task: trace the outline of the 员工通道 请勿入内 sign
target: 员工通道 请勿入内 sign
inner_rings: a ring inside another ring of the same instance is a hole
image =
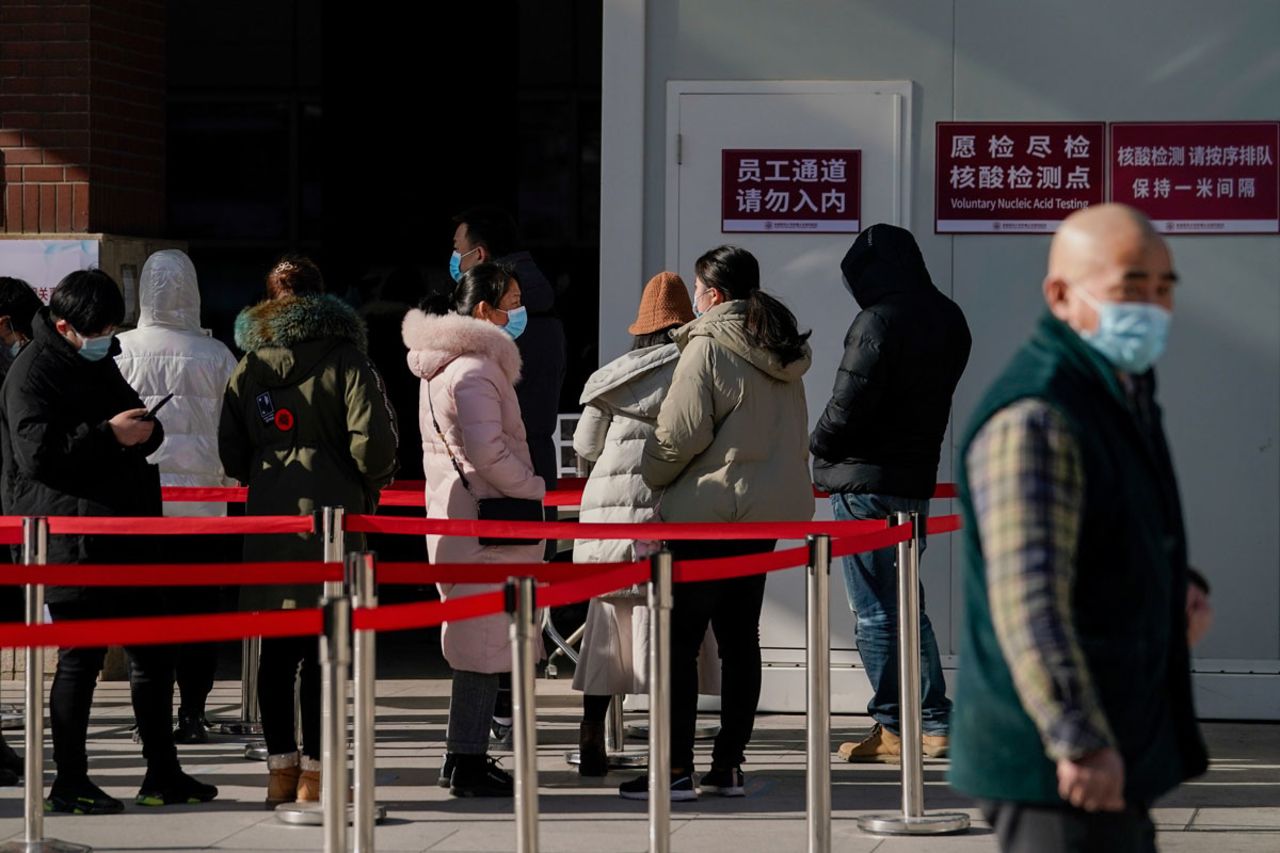
[[[722,233],[762,232],[775,233],[857,233],[860,229],[860,151],[855,149],[722,149]]]

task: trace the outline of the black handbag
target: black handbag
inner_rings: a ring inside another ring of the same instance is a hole
[[[540,522],[545,520],[544,504],[538,500],[510,497],[476,498],[469,482],[442,431],[436,418],[428,380],[427,391],[429,409],[436,434],[443,445],[465,489],[471,494],[476,506],[478,521],[493,521]],[[539,544],[545,540],[534,538],[505,538],[478,536],[478,543],[483,546],[507,546]]]

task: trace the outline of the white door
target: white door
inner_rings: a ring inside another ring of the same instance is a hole
[[[775,233],[721,233],[721,153],[723,149],[858,149],[861,153],[861,223],[909,224],[911,112],[911,83],[769,82],[669,82],[666,223],[666,268],[679,272],[692,289],[694,262],[704,251],[726,243],[748,248],[760,261],[763,288],[781,299],[796,313],[802,329],[812,329],[813,365],[805,380],[811,426],[829,397],[843,347],[843,337],[858,308],[841,283],[839,263],[856,234]],[[760,627],[766,670],[761,710],[804,710],[805,601],[803,569],[772,574]],[[863,711],[868,694],[864,675],[848,666],[857,660],[839,562],[832,567],[833,709]],[[819,517],[831,518],[829,506],[822,500],[817,506]],[[947,636],[945,625],[934,624],[941,637]],[[947,607],[930,607],[942,617]]]

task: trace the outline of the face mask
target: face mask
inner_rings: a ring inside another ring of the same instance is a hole
[[[17,338],[8,348],[8,351],[11,357],[16,357],[22,349],[23,342],[21,338]]]
[[[449,269],[452,279],[456,282],[460,279],[462,272],[460,264],[463,257],[478,251],[478,247],[465,253],[460,253],[455,250],[452,252]]]
[[[1145,373],[1163,354],[1167,341],[1172,316],[1170,311],[1158,305],[1138,302],[1099,302],[1090,296],[1081,288],[1076,288],[1079,295],[1099,313],[1098,328],[1091,332],[1080,332],[1082,339],[1105,357],[1118,369],[1127,373],[1138,374]]]
[[[699,298],[695,297],[692,305],[695,318],[699,318],[703,316],[706,312],[699,307]]]
[[[89,361],[93,362],[100,361],[108,355],[113,338],[112,334],[96,337],[84,337],[82,345],[79,351],[79,355]]]
[[[502,328],[513,340],[519,338],[525,329],[527,324],[527,309],[523,306],[507,311],[508,319],[507,323]]]

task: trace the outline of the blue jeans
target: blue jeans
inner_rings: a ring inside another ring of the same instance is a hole
[[[873,691],[867,711],[882,727],[900,735],[898,659],[896,548],[887,548],[843,557],[845,582],[849,605],[855,616],[855,640]],[[932,735],[948,734],[951,703],[948,698],[936,640],[925,607],[923,585],[920,591],[920,618],[922,713],[922,732]],[[868,494],[834,494],[830,497],[836,520],[885,519],[895,512],[918,512],[923,520],[928,518],[929,501]],[[922,556],[926,543],[922,536],[920,547]]]

